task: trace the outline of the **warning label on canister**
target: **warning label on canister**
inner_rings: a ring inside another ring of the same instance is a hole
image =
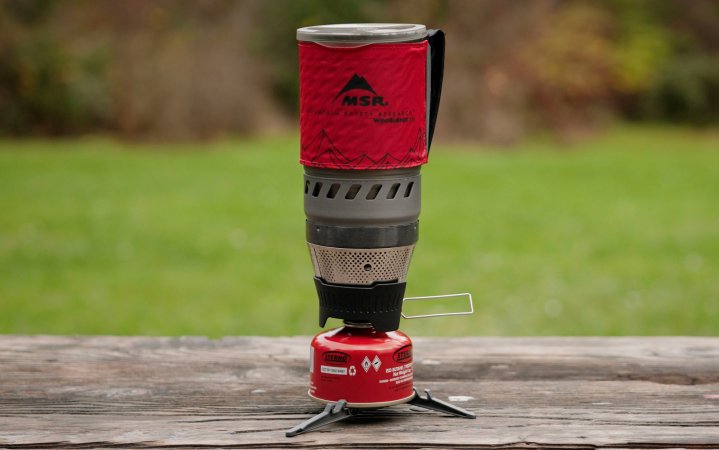
[[[391,367],[384,370],[384,377],[379,380],[379,384],[389,384],[398,387],[406,383],[412,383],[413,373],[412,362],[399,366]],[[393,387],[389,388],[393,390]]]

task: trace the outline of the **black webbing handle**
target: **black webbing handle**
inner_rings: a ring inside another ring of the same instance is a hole
[[[428,31],[428,41],[430,52],[430,66],[431,76],[430,80],[429,111],[428,152],[430,148],[434,132],[439,108],[443,78],[444,66],[445,44],[445,35],[443,31],[432,29]]]

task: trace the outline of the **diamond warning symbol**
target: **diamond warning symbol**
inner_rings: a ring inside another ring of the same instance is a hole
[[[349,375],[351,376],[355,376],[356,374],[356,369],[354,365],[351,365],[349,368]]]
[[[362,366],[366,373],[367,372],[368,372],[372,364],[367,356],[366,355],[362,362]]]
[[[381,361],[378,356],[376,354],[372,362],[372,365],[377,373],[381,365]]]

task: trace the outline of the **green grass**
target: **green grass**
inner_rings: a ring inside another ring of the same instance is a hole
[[[302,205],[302,167],[297,163],[298,143],[294,137],[256,140],[228,140],[207,145],[125,144],[103,139],[56,141],[0,141],[0,333],[265,335],[310,334],[318,331],[311,265],[305,244]],[[437,146],[423,172],[423,209],[420,241],[410,269],[408,296],[470,291],[475,295],[475,316],[405,321],[402,329],[420,335],[514,335],[719,334],[719,135],[645,128],[622,128],[569,149],[539,140],[510,151],[479,151],[473,146]],[[442,305],[426,305],[422,311],[441,309]]]

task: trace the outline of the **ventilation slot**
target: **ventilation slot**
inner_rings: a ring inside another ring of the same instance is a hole
[[[353,184],[349,189],[345,197],[345,199],[349,199],[350,200],[355,199],[361,188],[361,184]]]
[[[387,199],[393,199],[395,198],[400,186],[400,183],[396,183],[392,185],[387,195]]]
[[[304,192],[306,194],[308,194],[309,191],[310,181],[308,180],[305,181]]]
[[[314,197],[318,197],[322,188],[323,184],[322,182],[316,182],[313,189],[312,196]]]
[[[410,182],[407,186],[407,187],[405,191],[404,196],[406,198],[410,196],[413,188],[414,182]]]
[[[327,193],[327,198],[333,199],[336,195],[339,190],[340,186],[341,185],[337,183],[333,183]]]
[[[383,185],[379,184],[374,184],[367,194],[366,197],[367,200],[375,200],[378,195]]]

